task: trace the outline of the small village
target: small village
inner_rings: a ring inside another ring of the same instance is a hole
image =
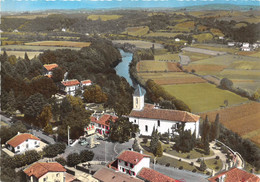
[[[259,181],[260,178],[243,170],[245,164],[241,155],[216,139],[209,143],[205,151],[189,152],[185,153],[177,152],[170,146],[176,146],[177,141],[171,140],[171,136],[188,137],[191,142],[202,139],[200,128],[200,116],[184,111],[165,109],[161,109],[157,103],[156,105],[145,103],[145,98],[146,91],[138,84],[133,94],[133,108],[131,112],[128,116],[122,116],[128,119],[133,124],[138,126],[138,132],[129,137],[129,141],[123,143],[115,144],[108,140],[110,135],[110,130],[112,126],[118,119],[114,112],[107,110],[99,111],[95,109],[96,105],[87,104],[84,108],[93,112],[90,118],[90,124],[84,127],[84,134],[75,140],[70,139],[70,127],[67,128],[68,136],[67,145],[55,142],[55,138],[35,130],[31,128],[28,133],[22,133],[18,132],[17,135],[9,139],[2,147],[2,151],[14,158],[20,155],[39,155],[32,164],[27,165],[28,161],[18,167],[24,171],[26,181],[65,181],[63,182],[82,181],[91,182],[102,181],[106,182],[121,181],[137,182],[146,181],[156,182],[163,181],[170,181],[174,182],[185,181],[179,173],[176,178],[172,174],[164,175],[165,168],[172,168],[174,161],[181,161],[178,168],[174,167],[174,170],[185,170],[182,165],[195,166],[192,172],[205,174],[209,177],[206,180],[199,176],[195,177],[189,176],[190,180],[203,181],[222,181],[230,179],[235,175],[238,181],[242,179],[248,181]],[[60,89],[60,94],[53,95],[57,103],[61,104],[61,100],[65,98],[69,95],[73,97],[79,93],[83,93],[84,88],[91,86],[93,83],[89,80],[78,81],[77,79],[67,80],[66,73],[59,85]],[[47,64],[43,66],[45,70],[44,76],[51,78],[53,69],[59,66],[56,64]],[[212,164],[208,166],[206,165],[207,161],[215,161],[215,164],[222,164],[218,167],[212,168]],[[48,154],[51,150],[59,148],[56,154]],[[168,159],[168,161],[159,161],[162,156]],[[163,139],[157,134],[165,134]],[[157,168],[158,164],[165,164],[162,166]],[[187,136],[182,132],[188,132]],[[182,139],[178,139],[183,143]]]

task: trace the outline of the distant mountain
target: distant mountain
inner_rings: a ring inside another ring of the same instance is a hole
[[[260,7],[259,6],[247,5],[242,5],[226,4],[208,4],[210,5],[206,5],[192,6],[184,7],[182,8],[186,8],[186,10],[194,11],[207,10],[232,10],[243,11],[247,11],[251,9],[252,7],[252,10],[260,10]]]

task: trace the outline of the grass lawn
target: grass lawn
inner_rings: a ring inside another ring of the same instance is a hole
[[[196,149],[196,148],[191,151],[188,153],[180,153],[175,150],[170,150],[172,149],[168,147],[166,150],[166,154],[167,153],[171,155],[177,156],[179,157],[188,159],[187,157],[189,154],[191,160],[192,159],[198,158],[205,157],[213,156],[214,154],[215,153],[211,150],[209,155],[205,155],[203,150],[199,149]]]
[[[152,32],[144,36],[149,37],[162,37],[173,38],[178,35],[179,35],[179,33],[175,33],[161,32]]]
[[[205,160],[205,162],[208,168],[213,169],[217,172],[221,170],[223,165],[222,161],[220,159],[216,160],[218,159],[207,159],[209,160]]]
[[[212,40],[213,38],[212,34],[208,33],[201,33],[203,34],[193,35],[193,38],[197,39],[198,42],[203,42],[208,40]]]
[[[162,87],[172,95],[179,99],[183,101],[190,107],[192,112],[198,113],[199,112],[203,112],[217,109],[224,105],[224,100],[228,100],[230,106],[231,105],[238,104],[244,102],[245,102],[249,99],[244,98],[233,93],[229,91],[216,88],[216,86],[208,83],[197,83],[195,84],[189,84],[167,85],[162,85]]]

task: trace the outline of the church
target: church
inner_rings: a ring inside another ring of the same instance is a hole
[[[140,135],[151,136],[154,126],[158,131],[158,132],[162,134],[168,132],[172,133],[172,128],[177,128],[180,124],[184,122],[185,126],[184,130],[191,130],[192,133],[196,132],[195,133],[196,138],[200,137],[199,136],[199,126],[200,116],[185,111],[166,109],[162,109],[152,104],[144,103],[145,90],[138,85],[133,95],[133,108],[129,116],[129,121],[139,126]]]

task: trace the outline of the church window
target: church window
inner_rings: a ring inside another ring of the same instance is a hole
[[[157,123],[158,123],[158,127],[160,127],[160,120],[158,120]]]
[[[138,104],[138,98],[136,98],[136,104]]]
[[[145,131],[148,132],[148,127],[149,126],[145,125]]]

